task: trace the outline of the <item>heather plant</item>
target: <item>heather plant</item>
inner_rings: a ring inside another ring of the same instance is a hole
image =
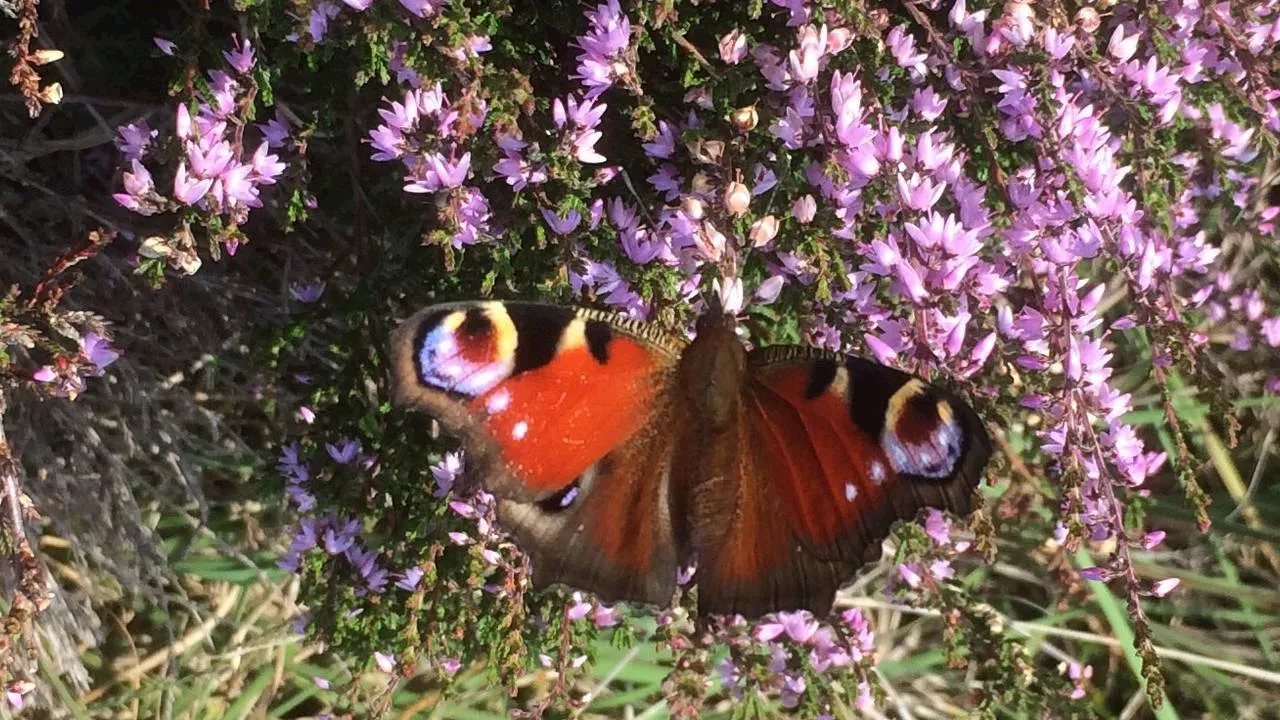
[[[121,237],[102,233],[56,263],[50,277],[110,244],[149,287],[193,281],[215,261],[234,266],[243,247],[304,242],[325,249],[307,278],[272,268],[289,287],[288,318],[268,328],[254,349],[254,386],[279,435],[275,471],[262,470],[265,498],[290,510],[275,565],[297,579],[297,635],[323,644],[329,664],[313,673],[324,711],[370,714],[464,703],[493,684],[487,712],[610,715],[626,703],[689,718],[727,709],[733,717],[908,714],[905,693],[941,694],[980,713],[1061,717],[1105,714],[1137,697],[1161,717],[1226,708],[1225,683],[1179,688],[1164,681],[1169,644],[1195,644],[1167,627],[1183,582],[1213,593],[1203,568],[1231,554],[1214,523],[1261,538],[1251,572],[1273,588],[1280,565],[1265,518],[1265,463],[1276,433],[1266,414],[1280,387],[1280,317],[1277,313],[1275,153],[1280,111],[1280,3],[954,2],[535,2],[459,0],[244,1],[193,11],[190,26],[153,40],[172,72],[168,107],[115,129]],[[474,297],[539,299],[604,307],[685,332],[712,299],[742,317],[755,342],[800,342],[871,357],[965,392],[988,425],[999,448],[982,489],[986,507],[964,522],[935,511],[895,532],[888,559],[841,595],[831,618],[784,612],[757,622],[692,614],[692,569],[672,609],[614,606],[570,589],[532,590],[527,562],[494,518],[494,500],[466,476],[467,457],[423,415],[390,409],[385,352],[395,322],[429,302]],[[99,318],[63,311],[45,283],[0,303],[0,386],[74,400],[118,357]],[[898,648],[918,643],[925,622],[934,622],[939,674],[924,688],[894,687]],[[1277,655],[1254,623],[1267,673],[1250,675],[1243,698],[1277,685]],[[1241,432],[1260,446],[1252,484],[1235,473],[1230,457]],[[626,660],[644,654],[661,673],[656,683],[625,676]],[[1117,649],[1046,641],[1048,630],[1073,643],[1086,633],[1114,636]],[[34,564],[20,521],[4,525],[14,552]],[[14,79],[34,108],[53,99],[33,81]],[[1249,594],[1245,614],[1276,601]],[[1218,622],[1189,614],[1198,633]],[[1094,602],[1103,620],[1073,611]]]

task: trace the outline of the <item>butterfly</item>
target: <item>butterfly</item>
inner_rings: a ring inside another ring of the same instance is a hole
[[[526,302],[475,301],[433,305],[413,314],[395,331],[390,353],[394,401],[426,409],[464,443],[470,470],[495,497],[499,522],[531,559],[534,586],[561,583],[604,598],[664,606],[672,602],[679,570],[695,562],[698,613],[757,617],[773,611],[805,609],[827,616],[837,590],[866,562],[879,559],[882,542],[896,521],[913,519],[927,506],[967,514],[992,446],[977,413],[956,396],[903,372],[864,359],[805,346],[744,347],[732,317],[716,310],[701,316],[691,342],[643,322],[596,310]]]

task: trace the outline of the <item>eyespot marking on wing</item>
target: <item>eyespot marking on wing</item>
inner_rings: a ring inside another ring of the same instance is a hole
[[[514,324],[500,303],[484,303],[468,309],[455,311],[444,316],[424,335],[419,346],[417,361],[421,381],[428,386],[473,397],[483,394],[511,375],[514,369],[518,335]]]
[[[952,407],[946,400],[940,399],[921,382],[913,380],[905,385],[891,398],[880,440],[892,467],[898,473],[930,478],[945,478],[953,473],[963,454],[964,434]]]
[[[894,428],[897,424],[908,404],[914,397],[926,393],[928,388],[922,381],[913,378],[901,386],[889,399],[885,413],[885,420],[884,424],[886,428]]]

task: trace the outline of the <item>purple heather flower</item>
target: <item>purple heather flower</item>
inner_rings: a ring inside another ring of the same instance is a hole
[[[811,25],[805,25],[800,29],[797,49],[790,51],[788,57],[790,78],[795,82],[803,84],[808,83],[816,79],[821,68],[821,61],[827,51],[827,29],[825,25],[820,30]]]
[[[305,405],[299,407],[296,413],[298,419],[307,424],[313,424],[316,418],[316,415],[312,409]]]
[[[181,202],[188,205],[193,205],[200,201],[209,191],[214,183],[212,179],[198,179],[188,175],[186,163],[181,161],[175,174],[174,185],[174,195]]]
[[[324,547],[326,552],[331,555],[345,554],[354,544],[356,535],[361,532],[361,522],[357,519],[350,519],[339,524],[335,521],[334,525],[324,532]]]
[[[450,492],[457,478],[461,475],[463,467],[461,455],[455,452],[445,453],[440,463],[431,466],[430,470],[437,483],[437,489],[433,495],[438,498],[442,497]]]
[[[582,594],[575,591],[572,595],[573,602],[566,612],[567,618],[571,621],[577,621],[585,618],[592,608],[592,604],[583,600]]]
[[[583,52],[577,56],[579,64],[573,77],[580,80],[587,89],[587,98],[596,98],[610,87],[619,78],[629,72],[623,56],[630,44],[631,27],[628,19],[622,12],[617,0],[608,1],[585,13],[590,26],[586,33],[578,37],[575,43]]]
[[[1097,581],[1104,582],[1110,579],[1111,573],[1102,567],[1094,567],[1082,568],[1079,573],[1082,579],[1090,581]]]
[[[344,438],[336,444],[326,443],[326,450],[329,456],[336,462],[340,464],[350,464],[355,460],[360,451],[361,446],[360,441]]]
[[[739,29],[735,29],[721,38],[718,44],[719,51],[722,61],[730,65],[736,65],[746,56],[748,48],[746,35]]]
[[[874,699],[872,695],[870,686],[867,681],[861,681],[858,685],[858,692],[854,702],[854,707],[861,712],[866,712],[874,709]]]
[[[785,9],[789,12],[788,22],[788,26],[795,27],[809,23],[810,15],[809,3],[805,0],[769,0],[772,4]]]
[[[784,677],[780,695],[780,705],[785,708],[791,709],[797,707],[806,690],[806,682],[803,675],[798,675],[786,674]]]
[[[375,650],[374,655],[375,662],[377,666],[383,673],[392,674],[395,670],[396,664],[396,660],[394,656]]]
[[[1166,532],[1162,530],[1157,530],[1145,534],[1142,538],[1140,544],[1143,549],[1147,550],[1151,550],[1160,545],[1164,540],[1166,536]]]
[[[940,546],[945,546],[950,544],[950,537],[951,525],[950,521],[943,513],[936,509],[931,508],[928,512],[924,526],[926,532],[935,543]]]
[[[1175,589],[1180,583],[1180,578],[1165,578],[1154,583],[1150,593],[1156,597],[1163,597]]]
[[[593,621],[597,628],[602,628],[613,627],[619,623],[620,619],[620,614],[616,609],[602,605],[596,604],[593,613]]]
[[[177,49],[177,45],[168,39],[156,36],[153,39],[154,44],[159,48],[162,53],[168,56],[173,56]]]
[[[340,9],[335,3],[328,0],[324,0],[313,7],[308,17],[308,30],[314,42],[321,42],[327,34],[328,21],[339,14]]]
[[[158,136],[158,131],[150,128],[145,119],[141,119],[134,123],[121,126],[117,128],[115,142],[116,146],[126,158],[131,161],[141,160],[151,146],[152,140]]]
[[[318,301],[322,295],[325,289],[326,283],[322,281],[316,281],[305,283],[296,283],[290,286],[290,292],[293,297],[300,302],[309,304]]]
[[[755,297],[758,302],[765,305],[770,304],[778,298],[785,283],[785,279],[780,275],[775,275],[770,277],[758,286],[755,292]]]
[[[806,224],[812,222],[815,216],[817,207],[816,202],[813,196],[809,194],[805,194],[798,198],[794,203],[792,207],[792,214],[795,219],[802,224]]]
[[[658,121],[658,135],[652,142],[641,144],[644,151],[649,157],[668,159],[674,154],[676,145],[676,131],[674,127],[665,121]]]
[[[156,202],[159,198],[157,194],[151,174],[136,158],[130,161],[132,171],[123,173],[122,177],[125,192],[113,194],[113,198],[117,203],[126,208],[144,215],[151,215],[161,209]]]
[[[1136,51],[1138,43],[1141,38],[1141,34],[1136,32],[1126,36],[1124,25],[1118,25],[1112,35],[1108,44],[1108,54],[1118,62],[1123,63],[1130,59]]]
[[[581,216],[577,210],[571,209],[562,217],[555,212],[546,208],[542,208],[541,213],[548,226],[552,231],[558,235],[566,235],[570,234],[577,228],[581,221]]]
[[[914,79],[922,78],[927,70],[925,62],[928,56],[923,53],[917,52],[914,38],[908,31],[906,25],[897,25],[891,29],[885,38],[885,44],[899,66],[906,68]]]
[[[94,367],[88,374],[94,376],[99,376],[103,374],[104,369],[113,363],[119,358],[120,354],[116,349],[112,347],[107,339],[92,331],[84,334],[81,343],[81,354],[92,363]]]
[[[798,611],[796,612],[779,612],[777,616],[788,637],[794,642],[801,644],[806,644],[813,638],[819,627],[819,623],[806,611]]]
[[[761,624],[756,627],[754,635],[757,642],[770,642],[781,636],[785,631],[783,624],[775,621]]]
[[[248,74],[253,67],[255,62],[255,53],[248,39],[246,39],[241,42],[237,43],[237,37],[233,33],[232,37],[233,45],[238,45],[233,51],[223,51],[223,56],[232,67],[240,74]]]
[[[440,8],[444,5],[446,0],[399,0],[400,4],[407,10],[414,15],[420,18],[424,18],[435,15],[439,12]]]
[[[414,193],[435,192],[441,189],[461,187],[470,170],[471,152],[466,152],[457,160],[447,159],[439,153],[430,153],[424,159],[425,161],[421,167],[422,177],[410,177],[411,181],[405,185],[404,191]]]
[[[904,563],[898,565],[898,572],[903,581],[912,589],[918,588],[922,582],[919,565],[912,563]]]

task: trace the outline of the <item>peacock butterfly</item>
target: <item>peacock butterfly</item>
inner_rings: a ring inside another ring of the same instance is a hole
[[[988,435],[973,409],[953,395],[897,370],[856,357],[803,346],[775,346],[747,350],[734,331],[734,318],[716,311],[701,317],[693,341],[668,335],[652,325],[595,310],[522,302],[462,302],[430,306],[407,319],[394,334],[391,359],[396,403],[425,408],[465,442],[469,465],[496,499],[499,521],[531,558],[535,584],[563,583],[609,599],[668,605],[675,591],[677,570],[696,560],[699,612],[754,617],[776,610],[808,609],[826,616],[838,589],[866,561],[877,559],[891,526],[929,506],[967,514],[990,451]]]

